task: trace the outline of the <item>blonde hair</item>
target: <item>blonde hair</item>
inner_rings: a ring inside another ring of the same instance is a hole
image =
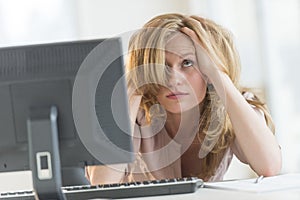
[[[187,27],[193,30],[198,37],[202,46],[206,51],[212,60],[216,63],[220,70],[229,76],[235,86],[243,93],[249,90],[239,86],[240,66],[239,56],[233,42],[232,36],[230,32],[221,26],[211,20],[196,16],[187,16],[179,14],[166,14],[155,17],[145,24],[142,29],[136,32],[132,37],[129,44],[129,54],[126,68],[128,72],[128,88],[135,88],[135,94],[142,95],[141,107],[145,112],[147,122],[151,122],[151,115],[150,110],[151,106],[158,103],[156,97],[161,85],[167,84],[168,78],[168,68],[165,67],[165,52],[164,50],[166,43],[172,34],[179,32],[182,27]],[[207,151],[201,163],[201,173],[196,175],[200,178],[207,180],[213,176],[223,157],[226,150],[232,143],[234,139],[234,133],[232,126],[223,106],[214,89],[208,87],[206,95],[200,110],[201,115],[198,134],[197,135],[202,143],[208,137]],[[273,124],[265,103],[255,96],[252,99],[247,101],[264,112],[267,123],[274,133]],[[210,130],[213,119],[219,125]],[[209,147],[212,143],[213,147]]]

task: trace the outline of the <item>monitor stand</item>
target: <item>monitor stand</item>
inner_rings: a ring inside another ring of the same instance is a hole
[[[58,114],[56,106],[52,106],[47,108],[34,108],[30,109],[30,115],[28,120],[27,118],[28,139],[29,151],[29,158],[30,168],[32,172],[32,177],[34,190],[38,199],[52,199],[65,200],[66,198],[61,189],[62,185],[61,167],[60,163],[59,144],[58,138],[57,119]]]

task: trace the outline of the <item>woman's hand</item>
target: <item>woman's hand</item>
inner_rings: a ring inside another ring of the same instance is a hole
[[[196,56],[198,64],[199,67],[201,72],[204,75],[208,82],[209,82],[213,81],[211,80],[218,77],[218,73],[220,72],[218,65],[222,65],[222,64],[219,59],[214,52],[211,46],[206,48],[210,49],[208,50],[207,50],[203,47],[201,42],[195,32],[191,29],[187,27],[184,27],[180,29],[180,31],[190,37],[194,44],[194,46],[196,50]]]

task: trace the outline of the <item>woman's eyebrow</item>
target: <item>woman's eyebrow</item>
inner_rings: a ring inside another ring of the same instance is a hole
[[[191,56],[195,56],[195,51],[192,49],[188,49],[176,50],[176,51],[171,49],[170,48],[167,52],[175,54],[181,57]]]
[[[178,52],[177,55],[183,58],[186,57],[195,56],[195,52],[189,51],[187,52]]]
[[[194,56],[196,54],[193,52],[188,52],[190,53],[184,53],[180,55],[183,57],[190,56]]]
[[[178,51],[178,54],[183,56],[190,55],[195,55],[195,49],[193,48],[189,47],[187,48],[183,48]]]

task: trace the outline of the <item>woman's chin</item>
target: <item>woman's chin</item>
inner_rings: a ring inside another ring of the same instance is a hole
[[[198,104],[194,105],[185,106],[170,108],[166,108],[166,111],[173,114],[178,114],[193,110],[193,109],[197,109],[195,108],[199,109],[199,108]]]

